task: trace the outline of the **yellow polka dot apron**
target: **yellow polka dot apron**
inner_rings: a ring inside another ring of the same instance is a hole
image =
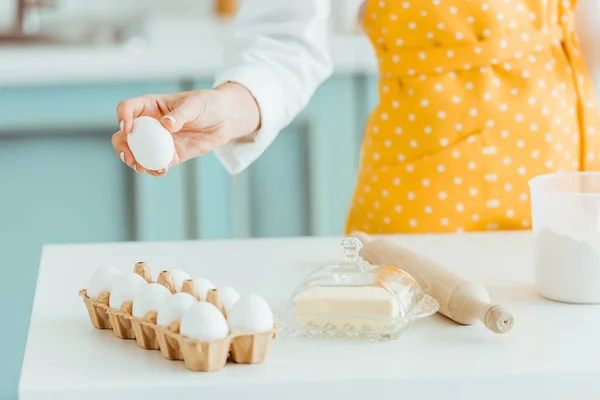
[[[412,233],[526,229],[530,226],[529,178],[550,172],[600,169],[600,130],[592,86],[574,32],[574,0],[369,0],[364,11],[364,27],[375,48],[380,67],[379,104],[369,118],[362,146],[359,175],[346,226],[347,232],[357,229],[373,233]]]

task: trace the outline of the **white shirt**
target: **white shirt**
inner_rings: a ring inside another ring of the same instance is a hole
[[[332,73],[333,65],[328,48],[329,24],[332,0],[244,0],[234,23],[233,37],[225,50],[225,69],[216,76],[215,86],[228,81],[234,81],[246,87],[255,97],[261,111],[261,128],[253,142],[232,142],[214,151],[217,157],[231,174],[236,174],[244,170],[258,158],[274,140],[281,129],[288,125],[307,104],[318,86]],[[600,72],[600,0],[580,0],[576,11],[577,29],[582,45],[582,49],[599,94]],[[337,6],[343,2],[333,1]]]

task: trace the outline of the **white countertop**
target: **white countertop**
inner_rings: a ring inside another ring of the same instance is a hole
[[[319,238],[201,242],[143,243],[46,246],[43,252],[19,389],[20,399],[104,400],[197,399],[296,399],[363,398],[474,399],[600,399],[600,339],[600,306],[579,306],[556,303],[538,298],[532,286],[532,263],[531,238],[528,232],[455,236],[414,236],[406,238],[406,244],[438,261],[467,278],[483,284],[488,288],[494,301],[507,307],[515,315],[515,327],[506,335],[494,335],[481,325],[459,326],[439,315],[417,322],[397,342],[381,343],[307,340],[280,336],[274,341],[269,359],[261,365],[229,365],[215,373],[196,373],[185,370],[182,362],[168,362],[156,351],[141,350],[135,342],[117,339],[110,331],[95,330],[90,324],[84,304],[77,294],[97,265],[110,264],[126,269],[142,258],[155,270],[178,267],[213,280],[217,285],[231,284],[242,292],[255,291],[272,300],[283,300],[310,269],[337,261],[339,238]]]
[[[211,79],[221,66],[223,45],[231,28],[229,23],[215,19],[176,16],[148,18],[140,28],[143,39],[119,45],[89,46],[0,46],[0,86],[91,83],[106,82],[195,79]],[[331,34],[331,50],[336,73],[376,73],[377,62],[368,39],[362,34],[345,35]]]

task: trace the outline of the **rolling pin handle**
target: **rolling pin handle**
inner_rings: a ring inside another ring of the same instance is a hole
[[[491,307],[487,312],[483,321],[486,327],[492,331],[496,333],[505,333],[511,330],[514,324],[514,319],[511,313],[502,307],[497,305]]]
[[[373,241],[373,238],[371,237],[367,234],[363,232],[357,231],[353,231],[349,234],[348,238],[354,238],[359,239],[363,246],[365,246],[364,245]]]

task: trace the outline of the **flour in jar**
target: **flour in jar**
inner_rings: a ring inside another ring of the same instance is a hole
[[[572,303],[600,303],[600,253],[588,242],[576,240],[568,236],[560,235],[549,229],[544,229],[536,234],[535,241],[535,277],[537,289],[542,296],[557,301]]]

